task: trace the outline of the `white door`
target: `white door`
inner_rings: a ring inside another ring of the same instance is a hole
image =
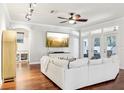
[[[94,34],[96,35],[92,35],[91,38],[91,51],[90,54],[91,52],[90,59],[100,59],[101,57],[101,34]]]
[[[104,57],[109,58],[113,55],[116,55],[117,53],[117,34],[115,33],[106,33],[108,34],[104,34]]]
[[[89,54],[89,33],[83,33],[82,40],[82,47],[83,55],[82,53],[83,58],[87,58],[88,60]]]

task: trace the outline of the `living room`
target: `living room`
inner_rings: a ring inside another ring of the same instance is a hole
[[[0,49],[1,47],[0,58],[1,62],[0,67],[0,81],[1,85],[0,89],[4,89],[6,90],[10,89],[19,90],[35,90],[33,89],[42,90],[51,90],[66,89],[70,90],[77,89],[86,90],[84,89],[103,90],[124,90],[123,84],[124,66],[123,58],[124,52],[124,43],[123,45],[124,33],[123,31],[124,27],[124,15],[123,11],[124,5],[123,3],[110,3],[106,4],[102,3],[0,3],[0,19],[1,41]],[[13,42],[16,44],[14,49],[12,47],[10,48],[7,42],[12,42],[11,40],[7,40],[6,36],[11,39],[12,33],[15,34],[15,38],[16,42]],[[5,78],[6,74],[11,72],[14,74],[12,78]],[[11,70],[7,68],[7,62],[9,66],[14,63]],[[15,63],[12,62],[5,59],[12,59],[12,57],[15,59]],[[9,54],[13,50],[15,52]],[[15,55],[11,57],[10,55]]]

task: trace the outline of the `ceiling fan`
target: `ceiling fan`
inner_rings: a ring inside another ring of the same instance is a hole
[[[65,19],[65,21],[61,21],[60,23],[64,23],[69,22],[71,24],[76,24],[78,22],[87,22],[89,20],[87,19],[83,19],[79,18],[82,17],[78,14],[73,13],[69,13],[70,17],[69,18],[59,17],[57,18],[61,19]]]

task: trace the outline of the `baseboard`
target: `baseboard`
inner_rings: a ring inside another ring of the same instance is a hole
[[[124,67],[121,67],[119,68],[124,70]]]
[[[124,69],[124,66],[120,65],[120,69]]]
[[[40,64],[40,61],[36,61],[34,62],[29,62],[29,64]]]

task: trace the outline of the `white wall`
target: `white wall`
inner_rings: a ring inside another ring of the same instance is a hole
[[[118,42],[119,40],[118,45],[118,55],[120,59],[120,68],[123,69],[124,69],[124,41],[123,43],[124,37],[124,18],[121,18],[117,19],[106,22],[99,24],[94,25],[87,27],[84,28],[83,26],[83,29],[81,29],[82,34],[84,32],[86,32],[98,29],[103,28],[111,27],[112,26],[119,26],[118,35]],[[80,47],[82,47],[81,45]]]
[[[15,28],[17,24],[18,25],[22,25],[21,26],[17,26],[20,28],[23,25],[27,26],[27,28],[31,29],[29,30],[30,34],[30,61],[31,63],[35,63],[40,62],[40,58],[44,55],[48,55],[46,54],[50,51],[58,51],[71,52],[71,55],[77,58],[79,57],[79,33],[78,31],[74,31],[74,29],[67,28],[56,26],[46,26],[42,25],[32,24],[25,25],[24,23],[18,22],[11,22],[11,28]],[[46,45],[46,32],[50,31],[48,32],[52,31],[50,32],[57,32],[68,33],[70,36],[69,43],[69,47],[67,48],[47,48]]]
[[[30,49],[29,44],[29,31],[26,30],[21,28],[15,28],[17,29],[13,29],[17,32],[23,32],[24,34],[24,42],[22,43],[17,43],[17,51],[22,51],[29,50]]]
[[[46,27],[38,26],[34,26],[32,27],[31,36],[31,49],[30,56],[31,60],[29,61],[34,62],[39,62],[40,58],[44,55],[48,55],[46,54],[50,51],[58,51],[71,52],[71,55],[75,57],[78,57],[79,51],[79,38],[78,34],[79,35],[77,31],[76,34],[73,30],[60,28],[58,27],[48,27],[50,26]],[[68,33],[70,36],[69,43],[69,47],[67,48],[47,48],[46,45],[46,33],[47,31],[56,32]]]
[[[2,4],[0,4],[0,37],[2,37],[2,32],[8,28],[9,24],[9,19],[7,15],[7,11],[4,5]],[[1,51],[1,47],[2,43],[1,41],[0,44],[0,84],[2,82],[1,73],[1,65],[2,61],[1,58],[2,56]],[[0,38],[0,41],[3,39],[1,38]]]

